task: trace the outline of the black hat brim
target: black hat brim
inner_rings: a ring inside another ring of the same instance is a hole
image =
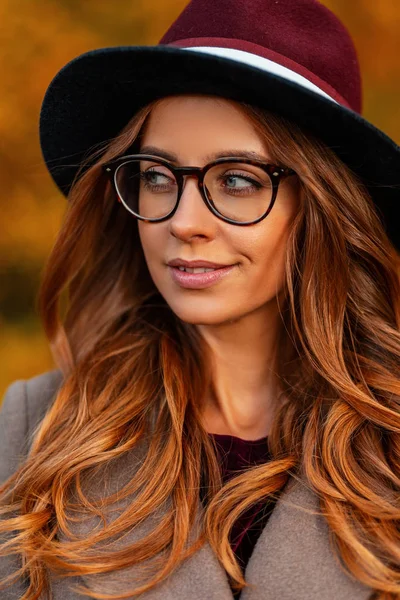
[[[155,99],[170,95],[192,93],[222,96],[240,102],[244,102],[262,107],[293,121],[323,141],[364,181],[374,201],[389,236],[396,247],[400,250],[400,147],[386,135],[357,113],[293,82],[232,59],[164,45],[152,46],[123,46],[97,49],[82,54],[65,65],[52,80],[45,94],[40,113],[40,146],[48,169],[61,192],[67,196],[80,164],[90,148],[116,136],[138,110]]]

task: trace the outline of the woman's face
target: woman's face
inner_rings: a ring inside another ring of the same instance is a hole
[[[291,222],[297,211],[299,203],[295,176],[281,181],[275,204],[267,217],[256,225],[238,226],[222,221],[211,212],[202,199],[195,178],[187,177],[178,209],[169,220],[157,223],[138,222],[139,234],[148,268],[155,285],[170,307],[181,320],[193,324],[216,325],[239,320],[257,312],[263,317],[276,308],[276,297],[283,285],[285,249]],[[272,162],[268,149],[253,125],[235,102],[216,97],[191,95],[165,98],[152,112],[143,132],[140,152],[149,153],[145,147],[152,146],[177,156],[177,166],[203,166],[209,162],[207,155],[235,149],[234,157],[239,150],[256,152],[267,162]],[[168,262],[177,258],[189,261],[202,260],[228,265],[235,265],[226,275],[207,287],[200,289],[185,288],[174,280]]]

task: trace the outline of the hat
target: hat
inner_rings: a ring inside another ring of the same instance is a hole
[[[46,165],[59,189],[67,196],[82,161],[92,147],[116,136],[139,109],[153,100],[175,94],[194,93],[220,96],[239,102],[245,102],[271,111],[291,120],[326,143],[362,180],[369,190],[391,241],[400,251],[400,148],[386,135],[361,116],[361,80],[358,59],[351,37],[345,27],[331,11],[316,0],[191,0],[156,46],[123,46],[100,48],[83,53],[66,64],[51,81],[45,94],[40,113],[40,143]]]

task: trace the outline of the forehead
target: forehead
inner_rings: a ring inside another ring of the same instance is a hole
[[[165,98],[153,108],[143,128],[141,135],[141,147],[152,145],[167,150],[176,155],[177,162],[191,160],[200,160],[207,161],[217,153],[229,149],[253,151],[267,158],[268,152],[261,134],[255,127],[253,123],[243,111],[238,103],[219,97],[196,95],[184,95]]]

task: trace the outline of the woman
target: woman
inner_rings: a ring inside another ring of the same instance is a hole
[[[0,473],[2,552],[0,567],[4,598],[75,600],[79,598],[168,598],[353,600],[400,599],[400,417],[399,404],[400,310],[398,209],[400,148],[360,116],[360,80],[355,52],[346,30],[328,10],[314,0],[249,3],[244,16],[241,2],[210,4],[204,0],[193,0],[157,46],[102,49],[84,54],[64,67],[50,85],[42,107],[40,135],[44,158],[52,176],[70,204],[41,283],[39,310],[58,368],[8,387],[0,417]],[[67,310],[63,315],[60,304],[67,289]]]

